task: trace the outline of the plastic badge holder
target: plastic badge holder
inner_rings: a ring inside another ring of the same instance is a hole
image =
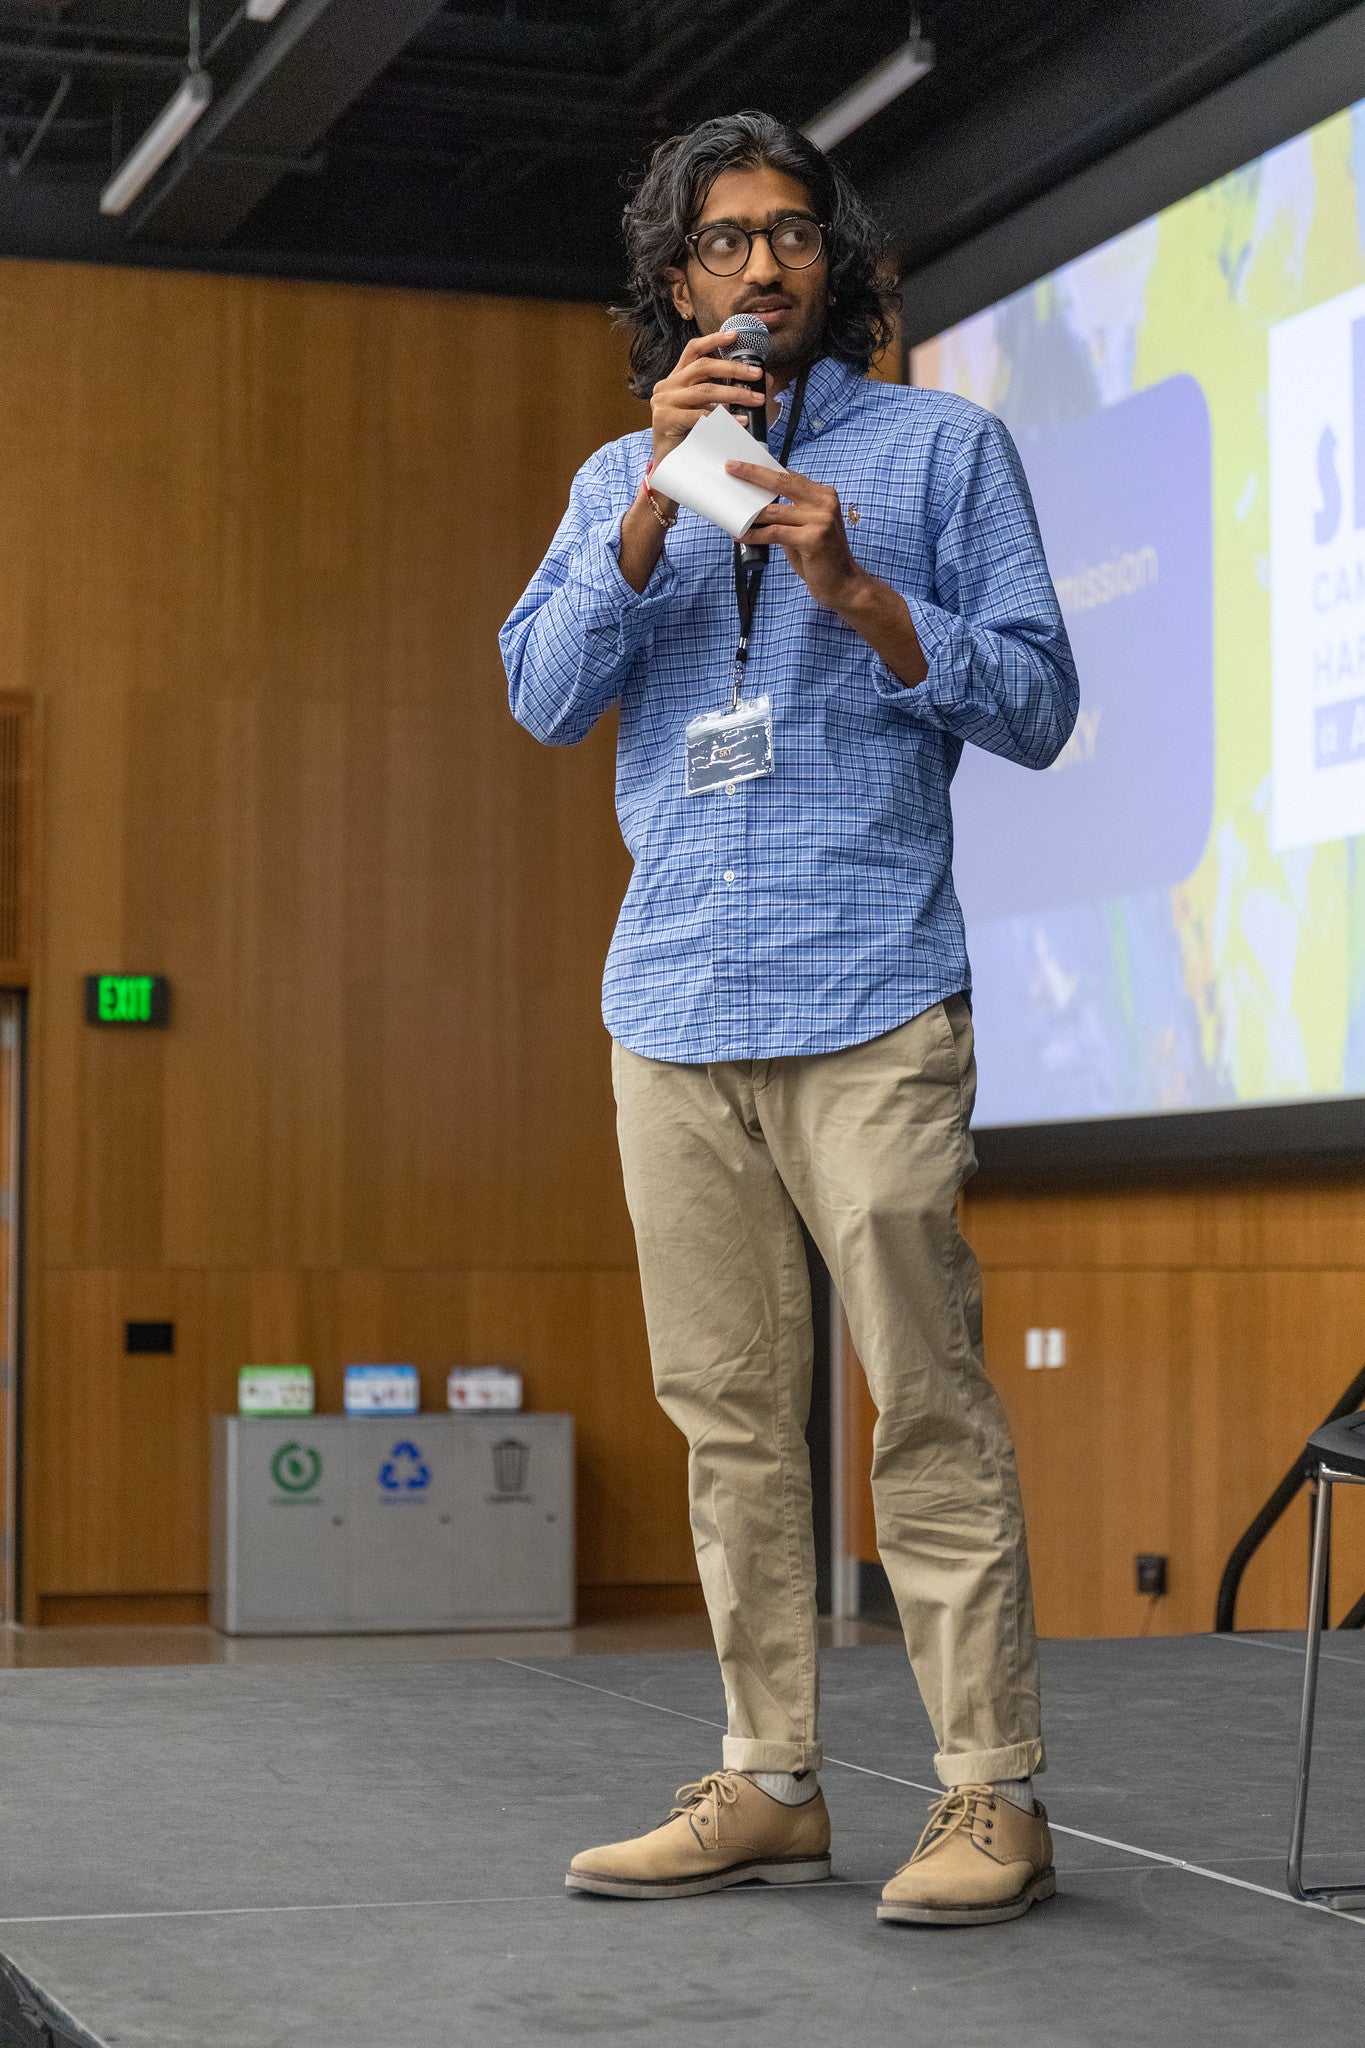
[[[313,1414],[315,1395],[312,1368],[301,1365],[278,1366],[245,1366],[240,1369],[238,1381],[238,1414],[245,1416],[266,1416],[286,1414]]]
[[[417,1369],[411,1365],[376,1365],[348,1365],[344,1379],[344,1405],[346,1414],[389,1413],[415,1414],[419,1411],[420,1389]]]
[[[772,712],[770,695],[765,694],[727,709],[706,713],[691,721],[686,728],[686,790],[689,795],[702,794],[721,786],[731,790],[735,784],[774,772]]]
[[[447,1382],[447,1401],[449,1410],[520,1410],[523,1398],[522,1375],[515,1370],[500,1366],[456,1367],[449,1372]]]

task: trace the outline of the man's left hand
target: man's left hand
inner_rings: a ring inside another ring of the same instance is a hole
[[[780,477],[783,499],[766,507],[746,533],[746,542],[779,545],[818,603],[834,611],[867,642],[905,687],[914,688],[926,678],[929,668],[905,599],[891,586],[860,567],[851,554],[838,493],[789,470]],[[769,491],[777,480],[772,470],[734,460],[725,465],[729,474]]]
[[[841,614],[852,607],[871,578],[856,562],[850,550],[839,497],[836,490],[788,470],[780,478],[783,499],[763,509],[745,536],[746,543],[779,546],[818,602]],[[725,464],[728,474],[770,491],[778,480],[772,469],[732,460]]]

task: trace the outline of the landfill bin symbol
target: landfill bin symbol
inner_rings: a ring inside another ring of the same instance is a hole
[[[505,1439],[494,1445],[493,1452],[496,1491],[501,1495],[514,1495],[524,1492],[529,1464],[529,1445],[514,1439]]]

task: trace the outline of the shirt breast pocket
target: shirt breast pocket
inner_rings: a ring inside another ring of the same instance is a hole
[[[844,499],[844,517],[850,548],[860,567],[907,595],[928,594],[932,586],[932,567],[921,535],[883,492],[863,492],[861,504],[855,489]]]

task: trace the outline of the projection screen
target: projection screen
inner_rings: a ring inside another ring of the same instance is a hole
[[[1000,414],[1017,437],[1082,679],[1082,708],[1074,736],[1053,769],[1034,775],[968,747],[954,785],[955,874],[968,925],[981,1072],[978,1128],[1017,1132],[1026,1157],[1028,1132],[1168,1121],[1196,1152],[1243,1149],[1281,1128],[1263,1115],[1232,1125],[1205,1112],[1314,1106],[1300,1141],[1365,1134],[1365,318],[1365,100],[1304,132],[911,350],[911,381],[955,391]]]

